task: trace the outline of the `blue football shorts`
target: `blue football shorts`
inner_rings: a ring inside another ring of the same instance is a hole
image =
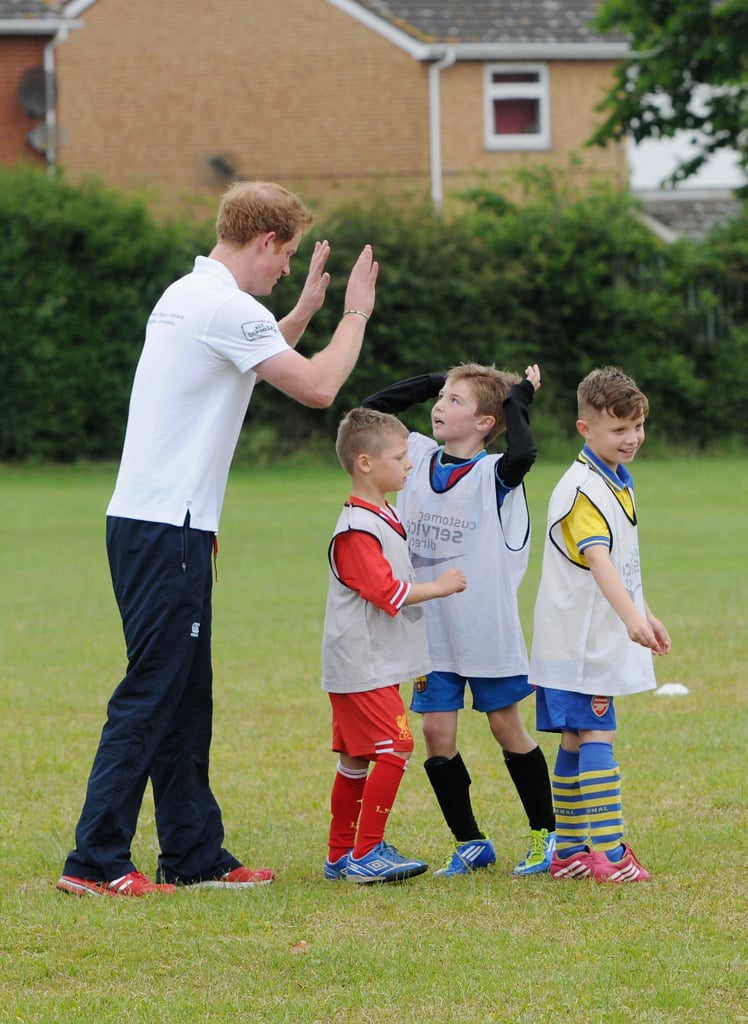
[[[466,686],[470,688],[472,699],[472,709],[484,714],[515,704],[533,693],[533,689],[528,683],[527,674],[507,677],[466,677],[456,673],[433,671],[426,676],[414,680],[413,693],[410,710],[417,713],[453,711],[463,709]]]
[[[536,728],[540,731],[556,732],[567,731],[576,733],[580,730],[592,730],[615,731],[617,726],[613,696],[583,694],[538,686],[536,686]]]

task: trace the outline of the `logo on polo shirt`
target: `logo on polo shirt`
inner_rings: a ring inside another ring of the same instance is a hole
[[[251,342],[260,341],[277,335],[277,328],[274,321],[262,321],[249,321],[242,324],[241,329],[246,339]]]
[[[191,638],[198,638],[200,629],[200,622],[193,622],[191,628]]]

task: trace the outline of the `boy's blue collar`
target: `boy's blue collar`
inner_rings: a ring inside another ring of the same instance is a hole
[[[633,487],[633,479],[626,466],[619,463],[615,472],[599,459],[591,449],[584,445],[580,455],[580,459],[588,463],[614,487],[619,489],[623,487],[629,488]]]
[[[438,450],[438,465],[452,468],[456,465],[465,465],[477,461],[486,456],[486,449],[482,450],[470,459],[457,459],[456,457],[445,455],[444,447],[440,446]]]

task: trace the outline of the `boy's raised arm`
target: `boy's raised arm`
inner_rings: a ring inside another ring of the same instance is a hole
[[[531,432],[529,416],[529,406],[533,400],[535,388],[529,380],[525,379],[511,387],[503,407],[505,423],[506,451],[497,467],[497,472],[506,487],[518,487],[534,463],[537,455],[537,449]]]
[[[439,372],[434,372],[416,376],[396,382],[362,400],[361,406],[395,415],[412,405],[420,403],[437,396],[444,385],[447,373]]]

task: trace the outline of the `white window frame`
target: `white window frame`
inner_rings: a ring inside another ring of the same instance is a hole
[[[540,63],[513,63],[494,63],[484,65],[484,144],[486,149],[491,151],[514,150],[533,150],[550,149],[550,98],[548,65]],[[529,99],[538,100],[539,131],[531,134],[497,134],[494,130],[494,102],[503,99]],[[538,74],[537,82],[495,83],[491,77],[496,73],[507,74],[527,73]]]

